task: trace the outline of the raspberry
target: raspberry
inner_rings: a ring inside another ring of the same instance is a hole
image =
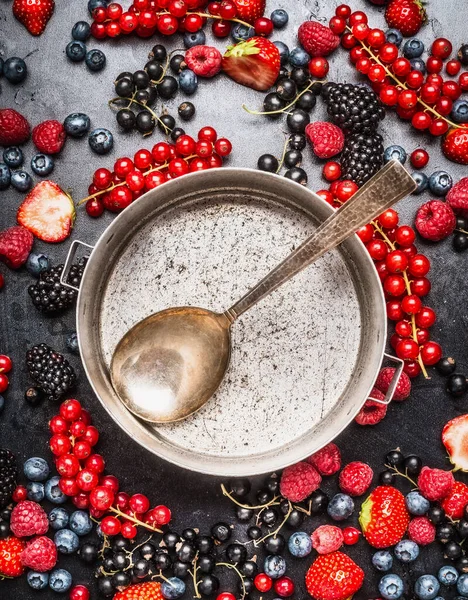
[[[14,226],[0,233],[0,259],[9,267],[13,269],[17,269],[25,263],[32,248],[34,237],[28,230],[21,226]]]
[[[197,75],[203,77],[210,78],[216,75],[221,70],[222,56],[218,49],[210,46],[199,45],[193,47],[186,51],[185,56],[185,61],[189,69],[191,69]]]
[[[408,526],[408,535],[411,540],[422,546],[432,543],[435,539],[436,529],[434,525],[427,517],[421,516],[422,517],[417,517],[411,520]]]
[[[308,458],[307,461],[314,466],[321,475],[328,476],[332,475],[339,471],[341,467],[341,454],[339,448],[334,443],[330,443]]]
[[[39,572],[46,572],[52,569],[57,564],[57,550],[55,544],[50,538],[43,536],[35,538],[28,543],[21,555],[21,561],[23,565]]]
[[[372,400],[368,399],[354,420],[360,425],[375,425],[385,418],[387,411],[387,406],[379,403]],[[377,388],[373,388],[371,392],[371,396],[379,400],[384,400],[385,396]]]
[[[438,501],[442,500],[450,494],[455,482],[452,472],[438,469],[432,469],[426,466],[422,469],[418,479],[418,486],[422,495],[430,501]]]
[[[437,200],[431,200],[421,206],[417,212],[415,219],[415,226],[421,236],[426,239],[433,241],[440,241],[452,234],[456,226],[456,217],[450,205],[444,202]]]
[[[339,488],[345,493],[351,496],[358,496],[362,495],[367,491],[371,484],[373,476],[373,471],[369,465],[361,462],[352,462],[344,467],[339,477]]]
[[[441,504],[447,516],[448,516],[452,519],[461,519],[463,516],[465,507],[468,503],[468,486],[461,482],[456,481],[449,495],[445,498]]]
[[[299,26],[298,35],[299,41],[307,53],[312,57],[320,56],[321,57],[327,56],[335,50],[339,44],[340,38],[333,33],[330,28],[316,21],[306,21]]]
[[[411,382],[408,376],[405,372],[402,372],[398,381],[392,400],[400,402],[408,398],[411,392]],[[396,369],[391,367],[386,367],[381,370],[374,386],[384,394],[386,394],[390,385]]]
[[[320,486],[321,480],[321,476],[311,464],[304,462],[300,462],[284,469],[281,477],[280,490],[282,495],[293,502],[300,502],[305,499]]]
[[[456,214],[464,217],[468,219],[468,177],[465,177],[455,184],[449,192],[446,197],[446,201],[451,207]]]
[[[13,109],[0,109],[0,145],[4,146],[19,145],[25,142],[29,138],[30,132],[30,126],[25,117]]]
[[[40,151],[46,154],[56,154],[60,152],[65,142],[66,134],[64,127],[61,123],[55,120],[48,120],[36,126],[33,130],[32,135],[33,142]]]
[[[328,159],[340,153],[344,146],[344,134],[340,128],[332,123],[324,122],[316,122],[309,124],[306,128],[306,134],[312,146],[313,151],[320,159]]]
[[[313,532],[311,536],[313,548],[320,554],[328,554],[336,551],[343,545],[344,539],[342,531],[339,527],[331,525],[322,525]]]
[[[14,508],[11,514],[10,527],[13,533],[19,538],[37,535],[42,535],[48,531],[49,525],[47,515],[40,505],[31,501],[25,500],[17,504]]]

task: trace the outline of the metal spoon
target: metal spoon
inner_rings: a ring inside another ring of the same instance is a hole
[[[141,321],[126,333],[117,346],[111,364],[111,377],[114,388],[123,403],[132,413],[149,422],[163,423],[181,420],[198,410],[206,403],[219,387],[229,363],[231,343],[230,329],[236,318],[324,254],[337,246],[356,231],[416,188],[415,182],[399,162],[392,161],[383,168],[349,200],[320,226],[308,239],[226,312],[219,314],[202,308],[190,307],[171,308],[154,314]]]

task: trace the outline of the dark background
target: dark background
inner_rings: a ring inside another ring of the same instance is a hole
[[[1,81],[0,106],[15,108],[26,115],[33,125],[47,118],[64,119],[70,112],[81,111],[90,114],[93,127],[106,126],[116,134],[113,154],[100,158],[91,153],[85,140],[69,139],[57,162],[52,178],[72,193],[76,202],[85,195],[95,167],[111,167],[118,156],[131,155],[140,147],[150,147],[162,137],[158,132],[145,141],[138,134],[122,135],[106,102],[113,97],[113,80],[119,71],[142,69],[154,40],[121,39],[114,42],[88,42],[88,48],[99,47],[106,52],[108,63],[104,71],[92,75],[83,64],[69,64],[64,53],[73,23],[88,18],[85,0],[59,3],[44,35],[35,39],[12,17],[10,1],[0,0],[0,57],[28,56],[29,77],[20,87]],[[33,278],[23,269],[14,273],[1,266],[7,284],[0,294],[0,353],[11,355],[14,364],[4,412],[0,417],[0,444],[14,450],[20,462],[32,455],[50,459],[47,422],[58,407],[47,403],[33,410],[22,397],[29,382],[24,363],[25,351],[32,345],[44,341],[65,354],[80,373],[80,358],[67,354],[65,339],[75,328],[73,309],[60,318],[43,318],[33,307],[26,290]],[[123,490],[146,493],[154,504],[167,504],[173,512],[173,527],[180,531],[187,526],[197,527],[205,534],[216,520],[235,521],[233,506],[220,494],[220,480],[179,469],[150,454],[121,432],[102,408],[81,371],[76,395],[91,412],[101,435],[98,451],[106,458],[108,471],[118,476]],[[387,451],[398,446],[407,454],[416,453],[430,466],[450,468],[440,441],[440,431],[447,420],[467,410],[467,398],[455,401],[444,392],[445,381],[431,368],[431,380],[416,379],[410,400],[390,406],[386,419],[374,428],[361,428],[353,424],[338,440],[345,461],[366,460],[378,474]],[[197,108],[197,118],[186,126],[187,133],[195,134],[202,125],[212,124],[235,145],[230,165],[254,167],[258,156],[266,152],[281,155],[284,124],[249,115],[240,108],[243,102],[254,109],[261,105],[262,96],[221,77],[202,83],[193,100]],[[436,310],[439,318],[431,333],[442,344],[445,353],[456,357],[460,370],[468,373],[466,336],[468,323],[466,296],[467,255],[456,255],[451,248],[451,239],[436,245],[418,242],[418,247],[432,259],[431,277],[432,290],[427,303]],[[442,34],[450,38],[456,49],[463,41],[468,7],[456,0],[432,0],[428,8],[430,21],[419,36],[429,43]],[[440,155],[439,142],[417,134],[390,113],[382,126],[386,144],[401,143],[409,153],[421,144],[432,154],[427,173],[443,168],[449,170],[457,181],[467,170],[448,162]],[[272,39],[283,39],[293,48],[298,24],[313,15],[326,22],[339,1],[267,0],[267,14],[279,6],[290,12],[290,23],[283,33],[275,33]],[[365,585],[355,598],[376,598],[378,577],[370,563],[371,549],[361,541],[357,546],[345,549],[366,571]],[[95,221],[87,217],[83,208],[78,208],[76,225],[71,238],[93,243],[112,219],[110,213]],[[396,571],[405,576],[408,583],[423,572],[435,572],[443,563],[442,550],[433,546],[424,549],[413,567],[413,577],[396,566]],[[38,593],[28,588],[25,578],[0,583],[0,599],[56,598],[50,590]],[[12,189],[0,194],[0,229],[12,226],[23,195]],[[329,80],[357,82],[358,76],[349,65],[346,52],[338,50],[332,58]],[[312,559],[294,560],[287,553],[288,573],[297,584],[295,598],[304,597],[303,576]],[[90,583],[93,570],[84,569],[76,556],[60,558],[59,566],[70,569],[76,583]],[[319,162],[307,151],[305,164],[311,190],[323,188]],[[36,242],[33,250],[48,253],[54,265],[62,262],[69,246],[69,241],[56,246]],[[402,222],[412,222],[417,207],[429,196],[407,198],[399,207]],[[382,12],[363,0],[351,0],[353,9],[367,9],[372,25],[385,27]],[[302,529],[311,532],[319,522],[317,518],[307,518]],[[27,165],[34,152],[31,142],[24,148]],[[245,540],[245,528],[237,527],[233,539]],[[180,94],[166,105],[174,110],[183,99]],[[320,103],[311,117],[318,120],[324,115]],[[171,48],[183,46],[179,37],[169,42]],[[332,492],[334,483],[328,480],[323,488]],[[262,477],[253,482],[253,490],[260,488]],[[223,571],[222,583],[231,580]],[[228,42],[216,41],[221,50]],[[356,524],[358,510],[349,523]],[[235,589],[227,583],[220,589]]]

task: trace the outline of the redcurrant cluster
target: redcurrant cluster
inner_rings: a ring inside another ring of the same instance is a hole
[[[89,196],[81,201],[86,203],[86,212],[93,217],[99,217],[106,209],[112,212],[119,212],[127,207],[136,199],[146,192],[161,185],[166,182],[189,173],[223,166],[223,159],[232,152],[232,143],[226,138],[219,138],[214,127],[204,127],[199,131],[197,140],[186,134],[180,135],[174,143],[159,142],[151,150],[143,149],[137,151],[133,159],[126,157],[119,158],[115,163],[113,172],[105,168],[100,168],[95,171],[92,184],[88,188]]]
[[[60,476],[59,487],[65,495],[71,497],[73,503],[79,510],[89,510],[91,516],[101,520],[101,528],[104,534],[110,536],[121,534],[124,538],[131,539],[136,537],[139,526],[152,531],[159,531],[156,526],[165,525],[171,520],[171,511],[165,506],[157,506],[151,509],[149,499],[142,494],[129,495],[119,490],[119,481],[114,475],[104,474],[105,466],[105,459],[93,450],[99,439],[99,432],[91,423],[91,416],[76,399],[69,399],[61,404],[59,411],[49,422],[49,428],[52,434],[49,446],[55,458],[56,469]]]

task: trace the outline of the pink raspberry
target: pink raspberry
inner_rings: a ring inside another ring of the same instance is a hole
[[[351,496],[361,496],[367,491],[371,484],[373,476],[373,469],[368,465],[361,462],[352,462],[344,467],[339,477],[339,485],[341,490],[345,493]]]
[[[379,403],[372,400],[368,399],[358,414],[355,418],[356,423],[363,426],[370,425],[375,425],[385,418],[387,411],[387,406]],[[379,400],[384,400],[385,396],[377,388],[373,388],[371,392],[371,396]]]
[[[315,122],[310,124],[306,128],[306,134],[316,156],[322,159],[328,159],[340,153],[344,146],[344,132],[337,126],[328,122]]]
[[[465,507],[468,505],[468,486],[461,482],[455,481],[454,485],[450,493],[445,498],[441,504],[447,516],[448,516],[452,519],[461,519],[463,516]]]
[[[320,474],[324,476],[330,476],[338,472],[341,467],[341,454],[339,448],[333,443],[329,443],[329,444],[305,460],[315,467]]]
[[[314,466],[306,462],[300,462],[284,469],[282,474],[280,484],[280,491],[283,497],[293,502],[300,502],[305,499],[320,486],[321,481],[321,477]]]
[[[411,392],[411,382],[408,376],[405,372],[402,372],[398,381],[392,400],[400,402],[408,398]],[[395,373],[397,369],[390,367],[386,367],[381,370],[376,381],[375,385],[382,393],[386,394]]]
[[[446,201],[451,207],[456,214],[464,217],[468,219],[468,177],[463,177],[459,182],[455,184],[449,192],[446,197]]]
[[[434,242],[442,240],[452,234],[456,226],[456,217],[451,207],[448,203],[437,200],[431,200],[421,206],[417,212],[415,219],[415,226],[421,236],[424,238]]]
[[[438,469],[432,469],[426,466],[422,469],[418,479],[418,486],[422,495],[430,501],[440,501],[450,494],[455,482],[452,472]]]
[[[38,504],[29,500],[25,500],[18,503],[14,508],[11,514],[10,523],[10,527],[15,536],[20,538],[25,537],[29,537],[35,535],[41,535],[47,532],[49,527],[48,517],[42,507]]]
[[[411,520],[408,526],[408,534],[411,540],[422,546],[432,543],[435,539],[436,529],[434,525],[427,517],[421,516],[422,517],[417,517]]]
[[[320,554],[328,554],[337,551],[343,545],[344,539],[342,531],[339,527],[331,525],[322,525],[315,530],[311,535],[312,543],[313,548]]]
[[[214,47],[202,45],[198,45],[187,50],[185,54],[185,61],[188,67],[198,76],[209,78],[213,77],[221,70],[222,60],[222,56],[218,49]]]
[[[39,537],[36,537],[27,544],[21,555],[21,561],[23,565],[39,572],[46,572],[52,569],[57,564],[57,550],[55,544],[50,538],[43,536]]]

